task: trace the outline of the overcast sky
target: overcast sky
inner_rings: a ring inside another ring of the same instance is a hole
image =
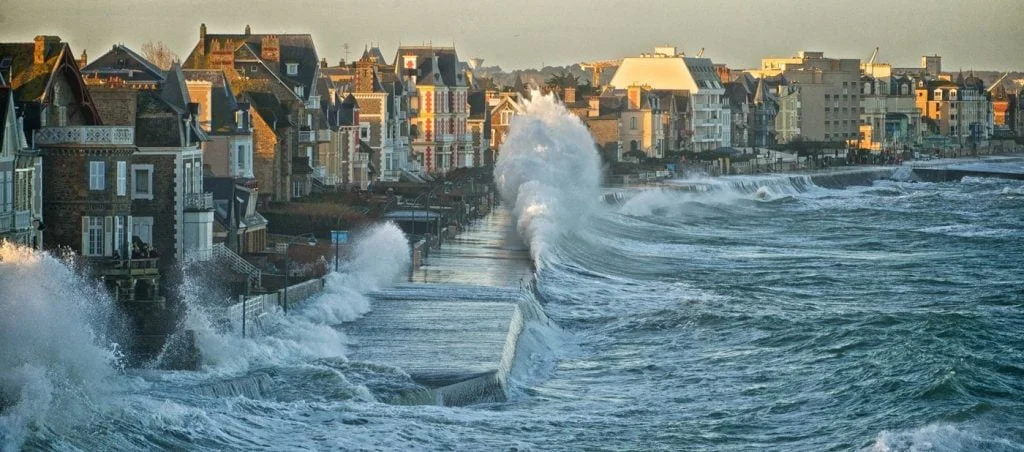
[[[756,67],[762,56],[791,56],[801,49],[825,51],[827,56],[867,59],[876,45],[881,48],[877,61],[900,66],[919,66],[921,55],[937,53],[943,57],[943,70],[1024,70],[1024,0],[645,0],[256,0],[231,1],[209,0],[0,0],[0,41],[31,41],[36,34],[56,34],[70,43],[76,55],[86,48],[93,59],[118,42],[138,50],[145,41],[163,41],[184,59],[198,40],[199,23],[207,23],[208,33],[241,33],[247,23],[255,33],[310,33],[320,54],[333,65],[343,56],[346,42],[351,50],[349,58],[358,57],[365,44],[378,44],[387,58],[392,58],[398,43],[456,45],[460,58],[483,57],[485,65],[501,65],[505,70],[546,65],[564,65],[589,60],[618,58],[651,51],[655,45],[674,45],[692,56],[703,46],[707,57],[735,68]]]

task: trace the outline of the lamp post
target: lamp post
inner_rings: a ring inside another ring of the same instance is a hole
[[[311,232],[298,235],[297,237],[307,236],[307,242],[303,243],[294,241],[294,239],[288,242],[285,251],[285,282],[284,286],[282,307],[285,314],[287,314],[289,301],[288,296],[288,289],[290,285],[290,274],[291,260],[289,254],[291,247],[295,245],[305,244],[309,246],[314,246],[318,243],[314,234]]]

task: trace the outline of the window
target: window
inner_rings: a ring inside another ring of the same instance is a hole
[[[105,186],[105,162],[101,161],[89,161],[89,190],[104,190]]]
[[[12,179],[12,173],[9,171],[0,171],[0,212],[7,212],[12,210],[12,204],[13,198],[11,190],[13,180]]]
[[[247,167],[247,154],[245,145],[238,145],[237,148],[236,160],[237,164],[237,168],[240,172],[244,172]]]
[[[369,140],[370,138],[370,125],[368,122],[364,122],[360,124],[360,139],[365,140]]]
[[[294,76],[298,74],[298,63],[286,63],[286,71],[287,75],[292,76]]]
[[[304,96],[304,87],[300,85],[294,88],[294,91],[297,96],[302,97]]]
[[[638,118],[635,117],[631,118],[631,128],[632,130],[636,130],[637,126],[637,119]]]
[[[104,217],[84,217],[84,221],[86,230],[84,235],[86,240],[83,244],[83,254],[87,256],[102,256],[104,253]]]
[[[117,161],[117,196],[126,196],[127,192],[127,162],[123,161]]]
[[[124,246],[126,239],[124,235],[125,217],[120,216],[116,216],[114,219],[114,238],[113,249],[118,252],[119,255]]]
[[[131,217],[132,231],[132,235],[140,238],[143,242],[152,243],[152,233],[153,217]]]
[[[153,169],[153,165],[132,165],[132,187],[133,185],[132,195],[133,199],[153,199],[152,181]]]

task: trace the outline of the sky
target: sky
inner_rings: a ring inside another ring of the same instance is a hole
[[[332,66],[346,56],[344,45],[349,44],[348,60],[359,57],[365,45],[378,45],[389,60],[400,44],[455,45],[461,59],[482,58],[485,66],[499,65],[506,70],[567,65],[590,60],[616,59],[652,51],[655,46],[672,45],[692,56],[705,47],[704,56],[734,68],[755,68],[764,56],[791,56],[802,50],[823,50],[827,57],[868,59],[876,46],[880,48],[877,60],[901,67],[919,67],[921,55],[940,54],[944,70],[1024,70],[1024,0],[639,0],[256,0],[234,1],[208,0],[0,0],[0,42],[29,41],[39,34],[58,35],[79,55],[86,48],[92,60],[119,43],[137,50],[148,41],[162,41],[184,59],[197,43],[200,23],[206,23],[209,33],[242,33],[248,23],[254,33],[311,33],[318,51]]]

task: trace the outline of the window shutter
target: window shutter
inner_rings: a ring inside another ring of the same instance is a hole
[[[104,219],[104,256],[108,256],[112,255],[113,247],[113,237],[114,233],[113,229],[113,217],[107,216]]]
[[[127,162],[123,161],[117,161],[117,196],[125,196],[127,192]]]
[[[87,255],[88,251],[89,238],[88,223],[89,217],[84,215],[81,219],[81,245],[80,254],[84,256]]]

